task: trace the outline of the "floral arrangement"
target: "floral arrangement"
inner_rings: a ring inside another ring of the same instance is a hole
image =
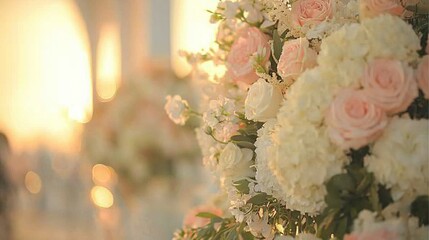
[[[196,133],[203,155],[203,162],[217,178],[221,191],[227,196],[228,208],[222,212],[206,207],[207,211],[191,212],[198,217],[207,219],[195,225],[189,223],[175,233],[174,239],[348,239],[428,239],[429,209],[428,105],[429,87],[428,4],[422,1],[376,0],[246,0],[228,1],[219,1],[217,9],[211,12],[211,21],[219,25],[216,41],[207,52],[184,54],[194,68],[193,77],[201,94],[201,112],[195,110],[179,96],[168,97],[165,109],[173,121],[182,125],[191,114],[200,115],[202,122]],[[208,62],[216,67],[214,72],[204,71],[202,66]]]
[[[155,81],[150,78],[124,82],[112,101],[98,104],[92,120],[85,127],[83,138],[83,153],[88,160],[95,164],[100,163],[112,167],[119,176],[119,182],[128,190],[136,192],[148,185],[152,180],[171,179],[175,177],[175,165],[182,161],[193,161],[197,155],[192,129],[177,129],[164,112],[158,110],[163,108],[165,92],[174,89],[183,94],[187,94],[190,90],[171,75],[159,77]]]

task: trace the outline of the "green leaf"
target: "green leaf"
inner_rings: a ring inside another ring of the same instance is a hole
[[[343,206],[346,202],[339,197],[339,195],[330,193],[328,193],[325,198],[325,201],[328,207],[333,208],[339,208],[343,207]]]
[[[358,193],[362,193],[366,192],[371,185],[373,183],[374,179],[372,174],[365,174],[363,178],[359,183],[356,189],[357,194]]]
[[[349,174],[345,173],[343,174],[339,174],[335,175],[328,181],[327,186],[327,190],[330,191],[351,191],[355,189],[355,182],[354,180]]]
[[[249,194],[250,190],[248,185],[249,183],[250,182],[246,179],[242,179],[244,180],[241,180],[233,182],[234,187],[241,193],[244,194]]]
[[[428,195],[423,195],[425,196],[420,196],[415,199],[411,205],[411,214],[417,217],[418,217],[420,226],[421,225],[429,225],[429,199]]]
[[[232,136],[231,139],[232,141],[237,142],[245,141],[246,142],[252,142],[250,143],[254,142],[254,139],[250,137],[242,135],[234,135],[236,136]]]
[[[273,33],[273,56],[274,56],[276,60],[280,60],[279,59],[281,55],[283,46],[283,42],[278,33],[277,30],[274,30]]]
[[[247,202],[248,203],[256,205],[262,205],[266,203],[267,201],[267,196],[269,196],[265,193],[260,193],[250,198]]]
[[[374,211],[380,211],[381,209],[381,205],[379,199],[378,193],[378,189],[377,185],[373,184],[374,185],[371,185],[369,193],[369,200],[371,204],[373,212]]]
[[[222,218],[212,213],[208,212],[201,212],[195,215],[198,217],[203,218],[208,218],[213,219],[222,220]]]
[[[246,141],[242,141],[238,142],[234,141],[235,144],[241,148],[247,148],[252,150],[256,149],[256,148],[253,143],[248,142]]]

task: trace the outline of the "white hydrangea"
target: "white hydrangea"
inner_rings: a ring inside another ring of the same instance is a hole
[[[376,180],[381,183],[392,189],[392,195],[395,201],[402,197],[405,193],[410,194],[418,194],[416,195],[428,194],[429,178],[428,174],[429,168],[428,146],[429,146],[428,132],[429,120],[424,119],[420,120],[415,120],[400,118],[394,118],[387,127],[382,135],[374,145],[372,149],[372,154],[365,159],[365,165],[369,171],[374,173]]]
[[[385,14],[378,17],[369,19],[364,19],[361,24],[361,26],[367,34],[370,48],[367,58],[371,60],[375,58],[389,57],[408,62],[412,62],[418,59],[417,51],[420,49],[420,41],[418,37],[411,26],[400,18],[389,14]]]
[[[302,124],[286,125],[280,126],[273,135],[274,149],[272,168],[282,189],[283,195],[283,199],[287,204],[288,208],[308,213],[316,213],[322,210],[325,206],[324,198],[326,194],[326,189],[324,183],[333,176],[342,172],[342,167],[347,161],[346,155],[331,142],[327,133],[326,127],[319,127],[305,122]]]
[[[261,129],[258,130],[258,137],[255,143],[256,149],[256,164],[255,162],[256,170],[256,178],[257,184],[256,186],[257,190],[261,191],[274,196],[275,197],[280,198],[281,188],[277,180],[273,175],[272,171],[269,166],[270,157],[268,152],[272,146],[271,135],[272,132],[276,123],[276,119],[271,119],[266,122]]]

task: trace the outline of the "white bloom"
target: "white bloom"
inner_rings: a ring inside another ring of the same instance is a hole
[[[347,156],[330,141],[326,128],[312,125],[303,121],[303,123],[286,124],[277,128],[273,135],[274,148],[271,158],[272,158],[271,167],[282,189],[283,200],[288,204],[288,208],[308,213],[316,213],[322,210],[325,206],[324,198],[326,194],[325,182],[333,176],[342,172],[342,167],[347,161]]]
[[[279,236],[274,239],[276,240],[320,240],[320,238],[317,238],[314,234],[306,233],[300,233],[294,238],[290,236]]]
[[[243,157],[243,156],[242,152],[240,148],[234,144],[230,142],[226,146],[223,150],[219,158],[219,167],[224,170],[228,170],[232,169],[237,165],[239,164]]]
[[[407,222],[401,218],[391,219],[383,221],[376,221],[375,216],[378,214],[366,210],[364,210],[359,213],[359,217],[355,220],[353,232],[350,234],[350,238],[357,239],[368,239],[391,240],[395,240],[410,239],[407,236]]]
[[[221,2],[219,3],[223,5],[220,7],[225,7],[224,14],[227,19],[234,19],[238,12],[239,6],[240,5],[236,2],[228,1],[224,1],[226,2]]]
[[[256,155],[256,174],[257,186],[258,190],[274,196],[275,197],[280,197],[281,187],[278,182],[269,166],[271,159],[269,153],[273,144],[271,140],[271,135],[274,129],[276,123],[276,119],[271,119],[266,122],[261,129],[258,130],[258,137],[255,143],[256,149],[255,151]]]
[[[181,96],[177,95],[172,96],[168,95],[166,98],[167,101],[164,108],[168,115],[171,120],[175,123],[183,126],[189,117],[189,107],[187,101],[182,99]]]
[[[417,52],[420,48],[420,42],[419,38],[414,31],[411,25],[402,20],[401,18],[387,14],[385,14],[375,18],[363,20],[361,27],[367,32],[368,40],[368,45],[370,48],[367,56],[369,60],[376,58],[392,58],[408,62],[416,61],[418,58]]]
[[[253,151],[249,149],[244,149],[246,148],[241,149],[233,143],[229,142],[225,147],[221,153],[219,159],[219,167],[221,174],[225,179],[225,181],[230,182],[243,179],[254,176],[254,172],[251,168],[252,161],[253,155]]]
[[[429,145],[428,132],[429,120],[415,120],[399,118],[394,118],[387,127],[382,135],[374,145],[372,149],[372,154],[365,159],[365,164],[369,171],[374,173],[375,178],[381,183],[392,189],[392,195],[395,201],[402,197],[405,193],[421,195],[428,194],[429,178],[428,174],[429,166],[428,151],[427,149]]]
[[[260,79],[252,85],[249,90],[247,97],[245,101],[245,115],[247,119],[251,120],[262,121],[266,121],[271,118],[275,117],[280,107],[280,104],[283,98],[282,91],[277,87],[270,83],[267,83],[264,79]]]
[[[274,237],[274,232],[272,227],[268,222],[268,214],[265,212],[261,218],[258,213],[252,213],[247,222],[249,229],[250,227],[250,231],[254,236],[258,237],[262,237],[267,240],[272,240]]]

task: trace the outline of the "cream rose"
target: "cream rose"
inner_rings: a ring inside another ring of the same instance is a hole
[[[396,60],[384,59],[376,59],[367,65],[363,76],[361,79],[361,83],[364,87],[364,91],[368,98],[381,108],[388,114],[393,114],[405,111],[408,107],[418,95],[418,90],[417,83],[415,80],[412,68]]]
[[[377,139],[387,124],[387,118],[385,112],[380,108],[371,102],[366,96],[362,90],[344,89],[339,93],[331,104],[328,110],[326,120],[328,127],[329,136],[334,143],[344,149],[352,148],[357,149],[370,143]]]
[[[309,48],[309,43],[307,39],[303,38],[293,39],[284,43],[282,51],[277,68],[278,72],[283,79],[294,79],[298,78],[301,73],[305,70],[312,67],[316,66],[317,62],[316,63],[317,53],[313,49]]]
[[[177,95],[172,96],[168,95],[166,98],[166,103],[164,107],[165,110],[170,119],[175,123],[183,126],[189,117],[189,106],[187,102],[187,101],[182,99],[181,96]]]
[[[263,79],[259,79],[258,81],[251,85],[246,98],[245,103],[245,115],[247,119],[251,120],[262,121],[266,121],[271,118],[275,117],[280,107],[281,102],[283,98],[281,90],[277,87],[272,84],[268,83]]]
[[[333,14],[333,0],[297,0],[292,4],[291,15],[292,19],[292,23],[294,27],[298,29],[304,26],[314,26],[324,21],[324,20],[332,18]]]
[[[270,47],[268,43],[269,37],[263,33],[256,27],[249,27],[240,31],[239,35],[234,42],[228,55],[227,60],[228,73],[231,75],[234,81],[243,82],[247,84],[251,84],[256,81],[258,77],[253,66],[253,61],[252,57],[256,54],[264,54],[262,64],[265,64],[268,60],[270,56]]]
[[[386,13],[393,15],[400,16],[404,14],[405,12],[405,8],[401,6],[399,1],[395,0],[360,0],[359,4],[360,12],[360,16],[365,18],[366,17],[368,18],[377,16],[381,14]]]
[[[421,90],[423,91],[425,98],[429,99],[429,55],[425,55],[419,65],[417,69],[417,78],[418,84]]]
[[[219,167],[221,171],[224,178],[226,179],[237,180],[253,176],[255,172],[251,168],[251,161],[253,157],[253,151],[245,148],[241,149],[238,146],[231,142],[229,142],[225,147],[221,153],[219,157]]]

